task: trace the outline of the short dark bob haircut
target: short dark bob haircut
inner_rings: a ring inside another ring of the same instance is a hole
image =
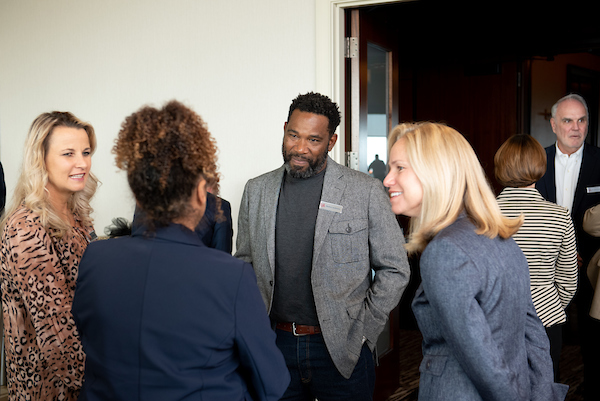
[[[546,170],[546,152],[539,142],[534,138],[529,135],[523,134],[519,134],[511,137],[503,143],[496,153],[494,158],[496,179],[502,186],[507,187],[523,188],[535,183],[542,178]]]

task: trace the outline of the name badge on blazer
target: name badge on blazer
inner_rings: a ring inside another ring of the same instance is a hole
[[[600,186],[593,186],[591,187],[587,187],[586,190],[588,194],[596,193],[600,193]]]
[[[343,206],[321,201],[319,205],[319,209],[323,209],[325,210],[334,212],[339,213],[341,214],[342,212]]]

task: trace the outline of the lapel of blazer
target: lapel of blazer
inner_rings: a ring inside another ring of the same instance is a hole
[[[268,260],[271,271],[274,277],[275,269],[275,233],[277,209],[279,197],[285,166],[283,165],[269,176],[265,183],[263,201],[265,202],[264,213],[262,217],[265,221],[267,236],[267,248]]]
[[[545,187],[543,190],[542,194],[548,201],[556,203],[556,191],[555,168],[555,164],[556,146],[555,144],[547,148],[547,170],[542,180]]]
[[[573,213],[578,209],[585,196],[587,186],[591,184],[596,184],[591,182],[594,174],[594,169],[596,162],[596,156],[591,148],[586,144],[584,144],[581,167],[576,187],[572,209]]]
[[[343,168],[328,156],[326,171],[325,173],[321,198],[322,201],[338,205],[340,204],[346,185],[344,178]],[[332,221],[336,213],[319,208],[315,229],[313,256],[313,269],[316,264],[322,246]]]

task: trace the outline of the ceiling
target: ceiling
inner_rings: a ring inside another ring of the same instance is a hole
[[[430,0],[419,0],[394,4],[368,7],[364,10],[397,31],[401,41],[401,50],[428,61],[433,59],[449,61],[456,60],[508,60],[538,58],[551,58],[559,54],[588,52],[600,57],[600,18],[594,11],[594,1],[577,1],[561,2],[561,7],[549,8],[552,2],[529,1],[513,2]]]

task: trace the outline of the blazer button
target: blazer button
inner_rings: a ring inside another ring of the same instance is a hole
[[[349,225],[349,223],[347,227],[345,230],[347,233],[351,233],[352,231],[352,229]]]
[[[273,286],[273,281],[271,281],[273,280],[269,281],[270,286]]]

